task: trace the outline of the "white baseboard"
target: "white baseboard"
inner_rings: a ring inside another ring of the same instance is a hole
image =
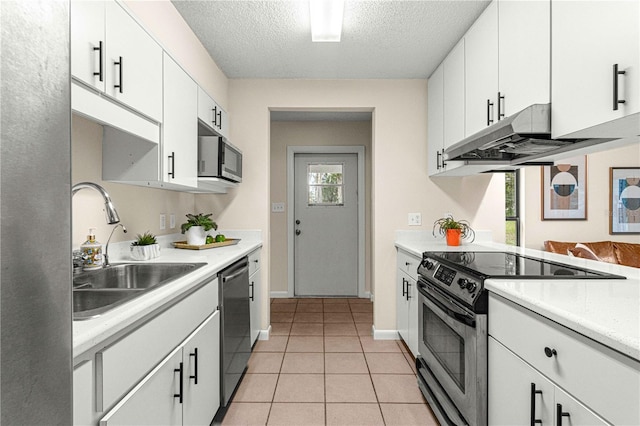
[[[400,338],[397,330],[376,330],[374,325],[373,327],[372,325],[373,336],[374,340],[399,340]]]
[[[288,291],[271,291],[270,293],[270,297],[273,298],[288,298],[292,296],[289,296]],[[373,303],[374,297],[370,292],[365,292],[364,294],[364,298],[366,298],[372,301]]]
[[[265,330],[261,330],[258,337],[258,340],[269,340],[270,336],[271,329],[271,325],[269,325],[269,327]]]

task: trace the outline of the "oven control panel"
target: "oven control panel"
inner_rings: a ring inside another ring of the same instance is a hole
[[[425,257],[422,261],[418,269],[419,275],[426,280],[442,289],[447,293],[452,295],[466,303],[473,305],[476,300],[483,289],[482,280],[478,278],[459,270],[443,264],[436,259]]]

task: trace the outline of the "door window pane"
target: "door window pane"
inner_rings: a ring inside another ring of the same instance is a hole
[[[341,206],[344,204],[343,199],[343,188],[344,184],[343,179],[343,164],[321,164],[308,164],[308,206]]]

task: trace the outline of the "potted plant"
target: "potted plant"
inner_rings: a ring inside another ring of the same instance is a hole
[[[186,234],[187,238],[187,244],[192,245],[204,245],[206,241],[207,233],[210,229],[217,230],[217,224],[211,219],[212,213],[206,214],[199,213],[197,214],[188,214],[185,216],[189,219],[181,225],[181,230],[183,234]]]
[[[131,243],[130,250],[131,257],[135,260],[147,260],[158,257],[160,254],[160,246],[157,242],[156,236],[148,231],[142,234],[137,234],[137,239]]]
[[[467,221],[463,220],[456,221],[451,214],[436,220],[434,223],[432,232],[435,237],[437,233],[442,236],[446,236],[447,245],[452,246],[459,246],[461,239],[470,239],[469,243],[473,241],[475,237],[475,233]]]

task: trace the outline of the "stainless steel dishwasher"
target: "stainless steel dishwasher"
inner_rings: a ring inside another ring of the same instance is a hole
[[[219,273],[219,296],[221,316],[221,415],[225,414],[227,405],[246,369],[251,352],[250,329],[249,271],[248,257],[245,256]]]

